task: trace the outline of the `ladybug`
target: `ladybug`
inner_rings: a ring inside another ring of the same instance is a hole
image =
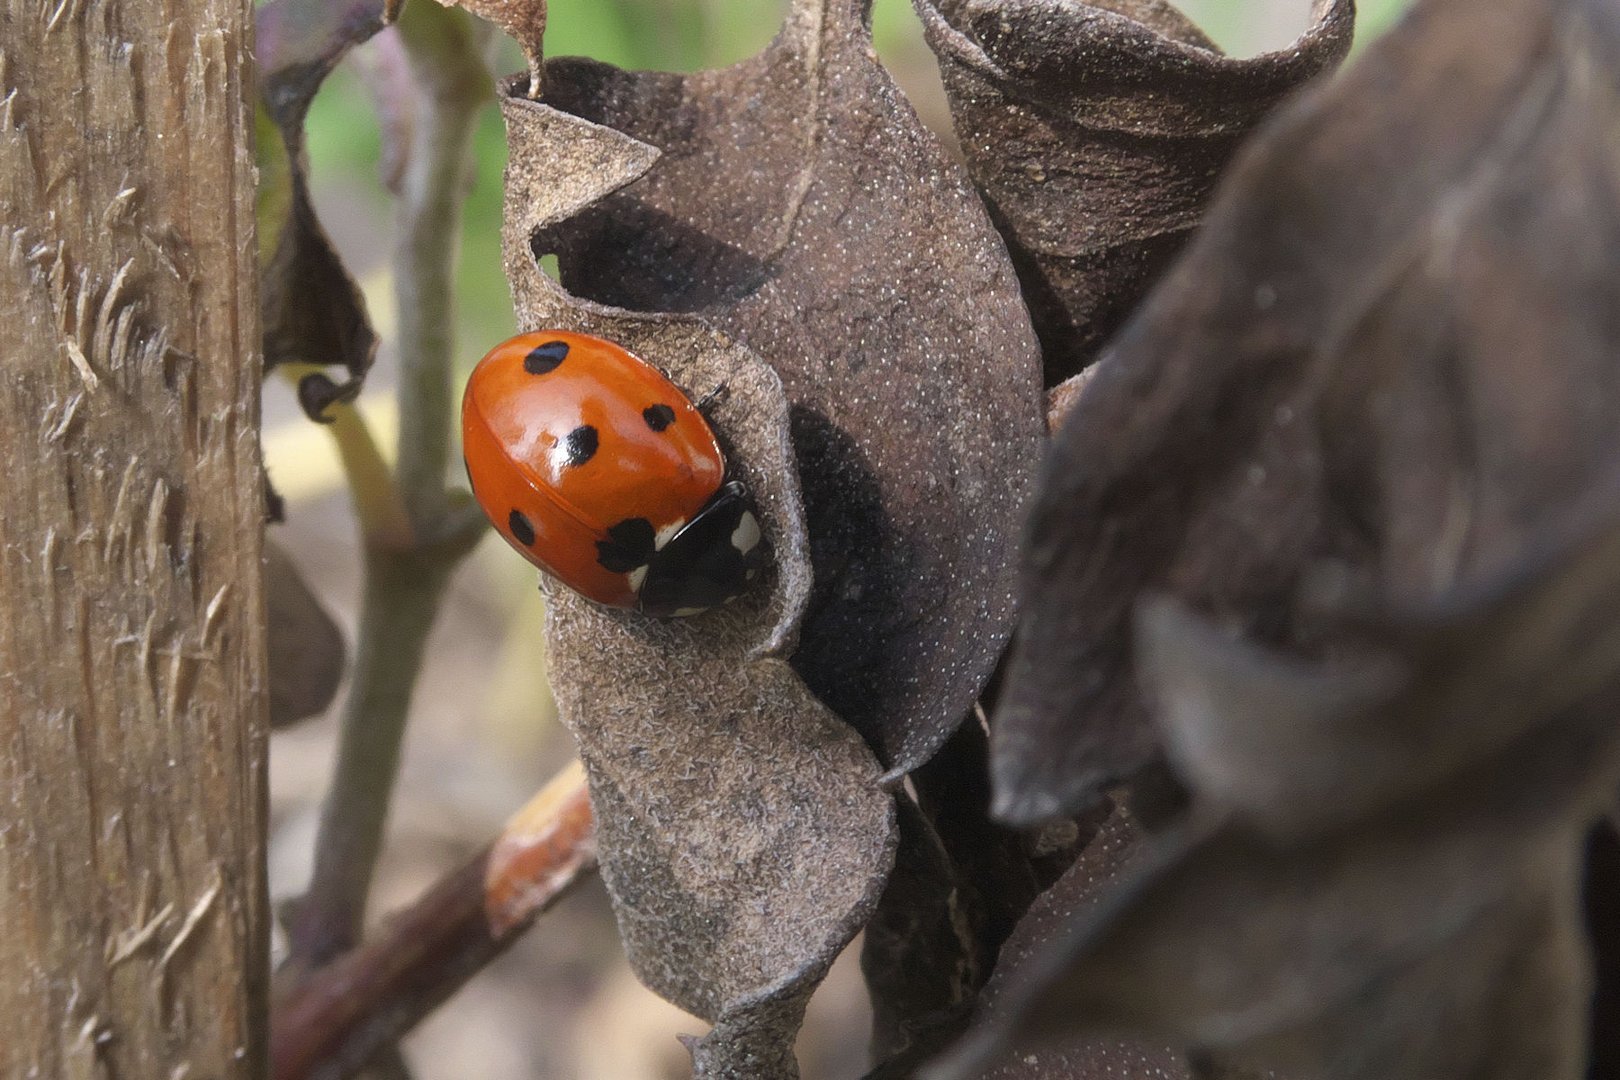
[[[695,614],[740,595],[764,558],[760,527],[744,484],[727,476],[726,461],[715,434],[703,414],[662,372],[613,342],[577,333],[544,330],[512,337],[489,352],[473,371],[462,400],[463,453],[473,494],[499,533],[531,562],[593,602],[662,617]]]

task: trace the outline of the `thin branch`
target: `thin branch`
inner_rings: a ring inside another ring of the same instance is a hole
[[[492,33],[489,25],[460,12],[427,2],[406,6],[396,27],[409,64],[411,84],[418,89],[409,153],[401,176],[397,220],[400,237],[394,260],[400,370],[400,423],[397,462],[398,482],[414,521],[438,520],[446,511],[446,474],[454,413],[451,375],[455,320],[454,275],[462,223],[462,208],[473,182],[472,144],[478,113],[493,100],[493,81],[482,55]]]
[[[397,25],[417,92],[411,153],[401,181],[397,214],[401,236],[394,263],[401,367],[398,395],[401,423],[394,487],[409,520],[409,538],[403,545],[394,531],[366,534],[363,604],[354,675],[344,711],[337,764],[322,814],[310,890],[294,909],[289,967],[295,973],[318,967],[355,944],[359,936],[394,785],[412,692],[442,591],[455,564],[473,547],[485,526],[476,508],[454,499],[445,486],[450,443],[453,274],[463,204],[472,180],[472,136],[478,110],[492,97],[492,84],[481,53],[488,28],[462,13],[424,2],[406,6]],[[364,509],[368,480],[345,455],[359,506]]]
[[[388,1048],[505,949],[573,884],[595,866],[594,828],[582,770],[577,763],[558,776],[509,822],[498,839],[466,864],[441,880],[409,907],[385,920],[371,940],[309,975],[278,1000],[272,1019],[271,1042],[274,1080],[331,1080],[351,1076]]]
[[[310,890],[295,906],[290,933],[291,965],[304,969],[321,965],[357,942],[398,766],[404,726],[431,624],[452,565],[450,558],[368,547],[358,642],[350,693],[345,703],[337,761],[322,812]]]
[[[1049,433],[1055,433],[1080,401],[1085,389],[1104,361],[1099,361],[1047,391],[1047,427]]]

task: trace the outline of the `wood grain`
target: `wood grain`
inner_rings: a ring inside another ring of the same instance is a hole
[[[258,447],[259,321],[253,211],[250,5],[244,0],[174,0],[145,4],[76,0],[0,0],[0,455],[5,497],[0,523],[0,977],[0,1076],[174,1080],[263,1075],[267,922],[263,862],[266,677],[261,550],[264,500]]]

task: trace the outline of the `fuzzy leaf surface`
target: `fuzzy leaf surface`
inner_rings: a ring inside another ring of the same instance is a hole
[[[730,68],[687,75],[625,72],[582,60],[557,60],[546,65],[545,101],[662,150],[660,161],[633,184],[535,239],[537,250],[557,252],[564,282],[578,295],[629,309],[691,313],[751,350],[778,371],[788,396],[814,570],[814,590],[792,664],[816,695],[864,735],[889,770],[906,772],[929,758],[968,713],[1004,648],[1012,626],[1016,536],[1044,430],[1037,346],[1006,251],[964,172],[924,128],[873,55],[864,0],[797,0],[780,35],[765,52]]]
[[[568,294],[540,270],[533,242],[656,165],[659,151],[640,141],[522,96],[520,83],[508,83],[502,99],[510,139],[504,248],[521,326],[562,328],[611,338],[663,370],[694,399],[723,386],[706,412],[728,450],[731,472],[748,486],[775,560],[769,574],[747,596],[703,615],[665,621],[598,607],[557,585],[546,584],[549,670],[560,715],[576,737],[588,771],[602,867],[632,966],[651,989],[716,1025],[707,1037],[690,1042],[698,1077],[795,1077],[792,1043],[809,994],[875,906],[894,857],[893,800],[878,784],[881,767],[859,735],[813,696],[781,654],[791,651],[809,594],[811,567],[789,426],[789,403],[776,372],[742,345],[690,316],[617,310]]]

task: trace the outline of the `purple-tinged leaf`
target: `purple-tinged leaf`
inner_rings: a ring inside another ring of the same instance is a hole
[[[261,140],[260,154],[269,160],[263,172],[283,179],[289,190],[271,194],[265,205],[275,211],[260,227],[273,238],[260,246],[270,251],[261,282],[265,370],[285,362],[347,368],[348,380],[300,387],[300,399],[311,419],[321,420],[326,404],[357,391],[375,355],[377,341],[367,319],[362,296],[319,225],[309,193],[303,131],[304,117],[321,83],[348,51],[381,30],[394,11],[384,0],[272,0],[259,9],[256,18],[260,97],[279,134],[279,140]]]

